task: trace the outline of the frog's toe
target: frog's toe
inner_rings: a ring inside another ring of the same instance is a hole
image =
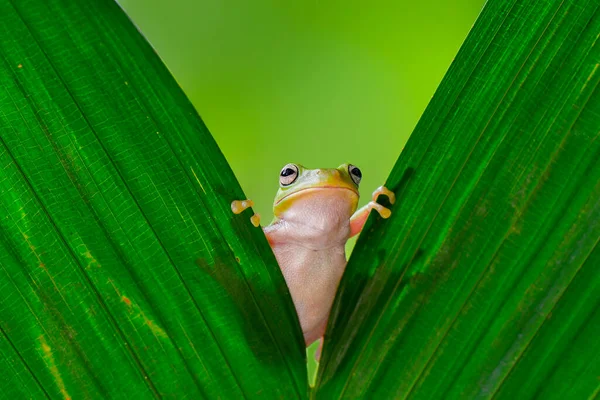
[[[254,204],[252,200],[248,199],[246,200],[236,200],[232,201],[231,205],[231,209],[234,214],[239,214],[245,210],[253,206],[254,206]]]
[[[387,196],[391,204],[395,204],[395,193],[383,186],[381,186],[375,190],[372,195],[372,201],[376,201],[379,196],[383,195]]]
[[[245,210],[249,208],[254,206],[254,202],[249,199],[245,200],[234,200],[231,204],[231,209],[234,214],[239,214]],[[257,228],[260,224],[260,214],[254,214],[250,219],[252,224]]]
[[[391,215],[391,210],[373,201],[371,205],[372,205],[372,209],[374,209],[379,213],[382,218],[386,219],[390,217]]]

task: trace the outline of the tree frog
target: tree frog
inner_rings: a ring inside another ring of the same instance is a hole
[[[273,208],[275,216],[274,221],[263,229],[272,248],[291,294],[307,346],[323,336],[336,291],[346,265],[345,245],[348,239],[361,231],[370,211],[374,208],[384,219],[392,215],[389,209],[375,202],[379,195],[385,194],[393,205],[395,194],[383,186],[375,190],[369,203],[356,212],[359,196],[358,189],[362,174],[359,168],[350,164],[343,164],[336,168],[326,169],[308,169],[298,164],[287,164],[282,168],[279,178],[280,186],[275,198]],[[254,204],[251,200],[237,201],[231,203],[232,212],[238,214]],[[259,215],[254,215],[251,220],[255,226],[259,226]]]

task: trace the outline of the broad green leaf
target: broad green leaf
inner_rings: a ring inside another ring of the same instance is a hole
[[[317,398],[430,399],[577,399],[596,398],[600,391],[600,140],[600,44],[600,5],[597,0],[490,0],[487,4],[400,157],[386,184],[399,196],[389,221],[372,215],[355,248],[332,311],[315,392]]]
[[[260,395],[275,398],[303,398],[308,393],[302,335],[285,284],[262,232],[249,224],[250,210],[234,218],[229,207],[232,200],[245,197],[206,127],[157,56],[113,0],[0,0],[0,355],[0,397],[8,399],[38,398],[251,398]]]

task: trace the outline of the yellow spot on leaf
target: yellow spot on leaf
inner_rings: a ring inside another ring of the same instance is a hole
[[[48,344],[43,335],[38,338],[40,343],[43,354],[43,358],[45,363],[53,377],[56,384],[65,400],[70,400],[71,398],[69,394],[66,389],[64,382],[61,377],[59,369],[56,365],[52,349]]]
[[[88,263],[87,268],[93,267],[94,266],[99,268],[101,266],[95,258],[95,256],[94,258],[88,248],[86,251],[81,254],[87,259]]]
[[[152,332],[156,337],[167,338],[167,335],[162,328],[161,328],[152,322],[154,321],[145,318],[145,322]]]
[[[600,64],[596,64],[594,67],[594,68],[590,74],[589,75],[584,85],[580,91],[580,93],[584,91],[588,84],[593,78],[597,71],[600,66]]]

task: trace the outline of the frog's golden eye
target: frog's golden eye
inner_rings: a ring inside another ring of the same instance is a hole
[[[283,167],[280,173],[280,184],[283,186],[287,186],[291,184],[297,179],[298,175],[298,167],[294,164],[287,164],[287,165]]]
[[[360,182],[362,177],[362,173],[359,168],[353,165],[349,165],[348,167],[348,171],[352,179],[357,186],[358,186]]]

